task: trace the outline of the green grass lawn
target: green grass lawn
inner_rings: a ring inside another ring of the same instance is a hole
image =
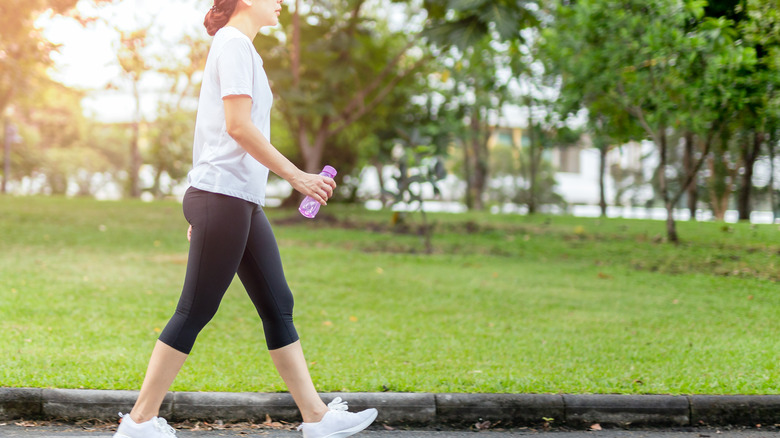
[[[483,214],[435,215],[434,254],[422,254],[423,245],[416,233],[394,233],[389,212],[368,212],[353,207],[329,205],[315,221],[298,220],[292,211],[268,209],[280,245],[287,276],[296,298],[295,319],[316,385],[322,391],[494,392],[780,394],[780,338],[777,331],[780,312],[780,230],[777,225],[678,223],[682,245],[663,243],[663,222],[542,216],[534,217]],[[0,386],[117,389],[138,389],[154,341],[174,310],[187,262],[186,226],[179,203],[103,202],[81,199],[1,197],[0,212]],[[215,319],[203,332],[172,390],[205,391],[285,391],[267,353],[258,316],[237,279],[229,290]],[[412,231],[420,218],[410,218]]]

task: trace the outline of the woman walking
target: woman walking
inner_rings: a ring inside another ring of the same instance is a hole
[[[282,0],[216,0],[204,21],[208,33],[214,37],[205,68],[197,115],[193,152],[193,167],[188,177],[190,185],[183,200],[184,215],[189,223],[190,250],[183,290],[175,312],[155,345],[138,399],[131,412],[123,416],[114,438],[154,438],[175,436],[175,430],[158,416],[162,401],[191,350],[197,336],[214,315],[236,272],[261,317],[270,355],[302,415],[303,438],[341,438],[350,436],[368,427],[377,416],[375,408],[356,413],[347,412],[346,403],[337,398],[326,406],[315,391],[292,318],[293,297],[285,279],[275,238],[262,209],[269,170],[287,180],[295,190],[312,197],[324,205],[337,185],[331,178],[302,172],[270,144],[270,113],[273,96],[260,57],[251,42],[261,27],[277,25]]]

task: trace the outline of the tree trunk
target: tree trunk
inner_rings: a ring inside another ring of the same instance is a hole
[[[4,164],[3,176],[2,181],[2,192],[3,194],[7,193],[7,183],[10,179],[11,163],[11,127],[9,119],[5,116],[3,126],[4,150],[3,160]]]
[[[670,196],[666,174],[667,160],[668,150],[666,130],[665,126],[661,124],[658,137],[660,141],[659,145],[660,150],[659,183],[662,194],[663,201],[667,211],[666,227],[667,231],[667,237],[670,242],[677,244],[679,243],[679,238],[676,231],[676,224],[674,218],[674,204]]]
[[[606,160],[608,148],[607,144],[602,139],[598,139],[599,161],[599,195],[600,197],[599,204],[601,212],[601,217],[607,217],[607,206],[605,192],[605,183],[606,167],[607,165]]]
[[[738,212],[740,221],[749,221],[751,210],[750,203],[753,183],[752,180],[755,162],[758,156],[763,139],[763,134],[757,131],[753,133],[752,142],[748,139],[741,149],[741,152],[744,169],[741,185],[738,194]]]
[[[536,175],[537,171],[536,152],[536,142],[533,122],[530,113],[530,105],[529,107],[529,118],[528,122],[529,130],[529,184],[528,207],[528,214],[536,214]]]
[[[299,119],[298,127],[298,138],[303,160],[303,170],[308,173],[312,173],[319,174],[322,169],[324,150],[327,140],[329,136],[328,129],[330,121],[328,117],[324,117],[319,128],[316,132],[312,143],[307,133],[311,130],[303,119]]]
[[[472,181],[470,185],[472,192],[473,208],[480,211],[484,209],[483,195],[485,189],[487,173],[487,168],[481,122],[479,108],[475,107],[472,114],[471,123],[472,134],[471,139],[472,159],[471,163],[472,167],[471,171]]]
[[[772,134],[768,143],[768,148],[770,163],[770,176],[768,188],[770,207],[773,213],[773,222],[777,221],[780,212],[775,197],[776,192],[774,187],[775,163],[775,149],[777,145],[777,141]]]
[[[687,131],[684,136],[685,141],[683,162],[685,174],[686,176],[690,176],[695,172],[694,163],[694,151],[695,153],[694,135],[691,131]],[[696,214],[698,198],[698,192],[695,178],[688,186],[683,188],[687,195],[687,204],[690,214],[690,220],[695,221],[696,219]]]
[[[163,199],[166,195],[162,192],[161,185],[161,178],[163,173],[163,169],[156,169],[153,184],[150,190],[154,196],[155,199]]]
[[[376,169],[377,173],[379,188],[379,197],[383,209],[387,200],[387,196],[386,192],[384,179],[383,174],[383,163],[378,158],[374,157],[371,161]]]
[[[135,119],[132,126],[132,136],[130,146],[130,160],[129,193],[132,198],[140,198],[140,188],[139,175],[141,164],[141,160],[139,147],[140,113],[140,94],[138,88],[138,81],[134,81],[133,86],[133,90],[136,106],[136,110]]]
[[[728,168],[728,158],[727,150],[729,138],[729,134],[724,130],[721,134],[717,149],[710,159],[710,181],[709,185],[711,209],[716,220],[720,221],[724,220],[728,206],[728,202],[732,189],[733,184],[730,180],[730,172]]]
[[[464,164],[463,162],[464,178],[466,183],[465,200],[466,208],[470,210],[474,209],[474,203],[472,185],[473,185],[472,172],[472,165],[471,163],[472,159],[471,155],[471,151],[467,144],[463,143]]]

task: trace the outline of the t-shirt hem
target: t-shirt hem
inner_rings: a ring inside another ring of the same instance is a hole
[[[225,189],[225,188],[202,183],[191,183],[190,186],[197,189],[220,194],[237,198],[263,206],[265,206],[265,198],[256,196],[246,192],[235,190]]]
[[[226,89],[221,92],[221,96],[224,100],[225,97],[232,96],[246,95],[250,97],[251,99],[252,95],[252,90],[249,90],[241,88],[229,88],[231,89]]]

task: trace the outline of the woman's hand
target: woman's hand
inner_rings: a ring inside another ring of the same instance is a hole
[[[333,196],[333,192],[337,185],[333,179],[317,174],[312,174],[301,172],[289,181],[293,188],[303,194],[311,197],[322,205],[326,205],[328,199]]]
[[[188,242],[191,242],[192,232],[192,225],[190,225],[187,232],[187,236]]]

